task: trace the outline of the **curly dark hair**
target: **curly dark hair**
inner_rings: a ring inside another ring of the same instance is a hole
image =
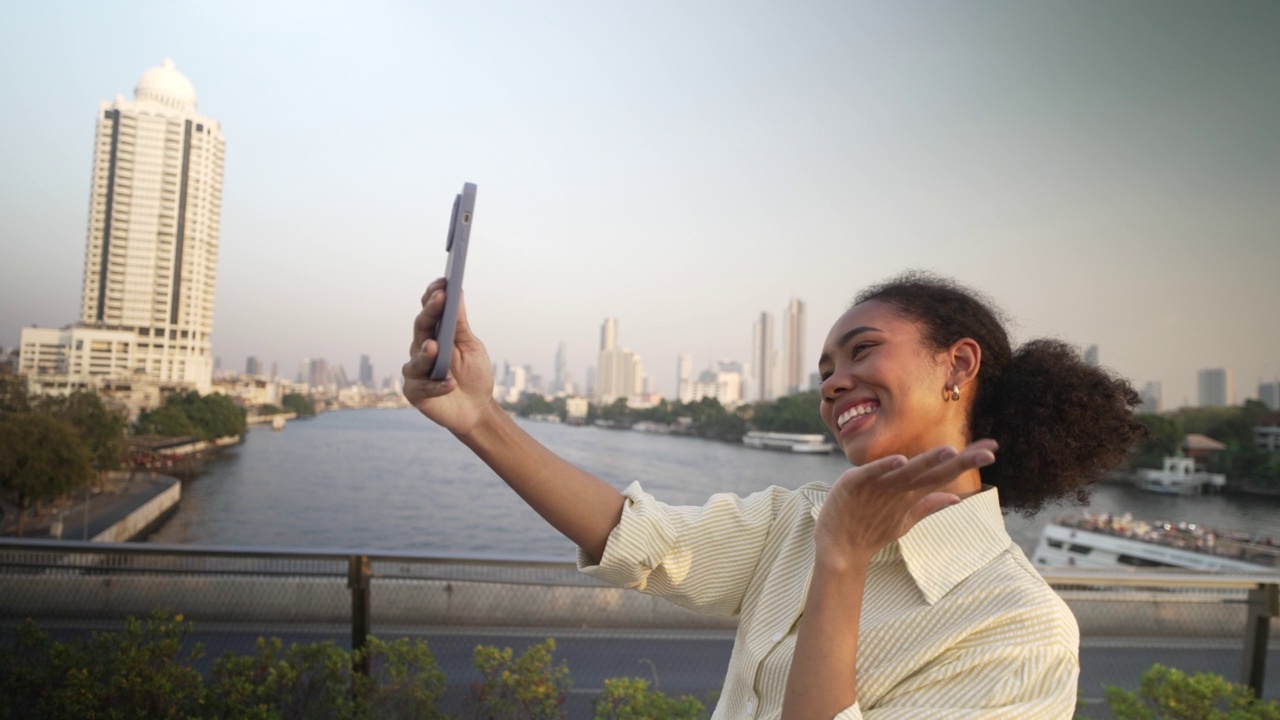
[[[920,271],[911,271],[860,292],[853,304],[874,300],[885,303],[921,326],[922,340],[937,352],[966,337],[975,340],[983,352],[969,417],[968,438],[993,438],[1000,444],[996,463],[980,470],[983,482],[998,487],[1001,505],[1030,516],[1053,500],[1066,499],[1083,504],[1104,473],[1122,464],[1134,446],[1146,436],[1147,428],[1133,415],[1141,397],[1127,381],[1104,369],[1086,364],[1072,346],[1057,340],[1037,339],[1013,350],[999,314],[985,297],[951,280]]]

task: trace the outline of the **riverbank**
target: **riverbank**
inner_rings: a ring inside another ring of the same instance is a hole
[[[121,542],[145,539],[178,510],[181,497],[181,481],[176,477],[150,472],[121,471],[107,474],[100,488],[87,488],[57,502],[45,506],[35,516],[26,518],[23,537],[46,539],[69,539],[105,542]],[[0,535],[15,536],[17,529],[17,508],[6,501],[0,528]]]

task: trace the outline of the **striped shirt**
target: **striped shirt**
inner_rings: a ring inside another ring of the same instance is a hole
[[[857,670],[858,702],[837,715],[837,720],[917,720],[926,718],[1067,719],[1073,716],[1077,692],[1079,634],[1074,617],[1006,533],[995,488],[989,488],[920,521],[909,533],[876,554],[869,568],[860,627]],[[609,583],[660,596],[700,612],[740,615],[726,680],[713,719],[778,718],[813,566],[815,521],[830,486],[815,482],[794,490],[776,487],[742,498],[727,494],[714,495],[703,507],[672,507],[656,501],[636,483],[624,490],[627,499],[621,520],[611,534],[599,565],[580,551],[578,568]]]

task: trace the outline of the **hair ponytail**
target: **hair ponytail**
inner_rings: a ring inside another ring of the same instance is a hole
[[[998,314],[982,296],[947,279],[912,271],[862,292],[855,303],[876,300],[889,304],[921,325],[921,338],[936,350],[945,349],[961,338],[972,338],[983,351],[969,423],[970,439],[993,438],[1000,444],[996,463],[981,470],[983,482],[999,488],[1001,506],[1031,515],[1047,503],[1061,498],[1086,503],[1092,487],[1108,471],[1122,464],[1133,447],[1146,436],[1146,427],[1132,414],[1141,399],[1128,382],[1104,369],[1086,364],[1073,347],[1060,341],[1045,339],[1030,341],[1013,352]]]

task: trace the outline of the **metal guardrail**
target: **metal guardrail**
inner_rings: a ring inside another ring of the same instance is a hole
[[[576,602],[593,602],[597,591],[632,596],[577,572],[574,562],[548,558],[522,558],[483,554],[446,554],[348,549],[302,549],[93,542],[0,538],[0,614],[10,614],[2,584],[9,582],[27,582],[36,574],[51,580],[95,577],[179,578],[185,576],[330,582],[324,587],[331,589],[344,579],[350,594],[349,616],[353,648],[364,648],[379,606],[373,603],[372,588],[381,583],[386,588],[402,582],[432,583],[446,596],[462,586],[488,585],[496,587],[542,586],[549,593],[570,590],[587,593]],[[1194,592],[1194,601],[1216,606],[1240,606],[1244,616],[1241,680],[1261,696],[1271,621],[1280,615],[1280,573],[1248,573],[1214,574],[1172,570],[1106,571],[1060,568],[1038,568],[1046,581],[1063,595],[1095,601],[1123,603],[1139,596],[1140,602],[1176,604]],[[700,628],[678,610],[673,613],[649,616],[654,626]],[[526,595],[504,600],[505,606],[530,605]],[[466,617],[482,617],[486,608],[471,608]],[[627,608],[611,606],[614,616],[626,616]],[[459,603],[474,602],[477,595],[460,595]],[[320,591],[307,586],[297,597]]]

